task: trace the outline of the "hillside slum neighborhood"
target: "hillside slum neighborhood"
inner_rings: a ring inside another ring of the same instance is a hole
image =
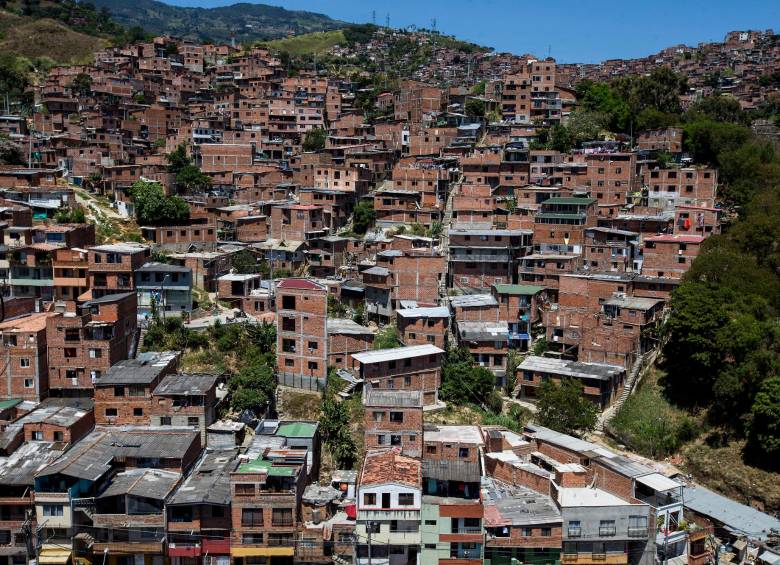
[[[487,79],[485,94],[471,96],[468,88],[408,79],[376,98],[377,119],[366,121],[351,81],[300,71],[292,75],[268,49],[191,44],[164,37],[98,53],[90,66],[55,67],[34,92],[38,109],[30,119],[11,114],[0,117],[0,130],[28,149],[28,166],[0,166],[2,317],[0,337],[0,565],[229,565],[352,563],[360,565],[516,563],[584,565],[751,563],[778,565],[780,520],[693,483],[660,463],[638,460],[598,444],[528,423],[521,432],[491,425],[441,425],[425,421],[440,408],[441,367],[449,347],[461,346],[519,401],[532,404],[543,381],[578,380],[584,396],[606,414],[623,401],[656,353],[668,300],[709,236],[719,233],[725,212],[718,205],[718,171],[694,162],[684,153],[680,128],[636,132],[630,139],[594,140],[569,153],[533,148],[538,130],[564,121],[578,101],[553,59],[494,56],[469,72]],[[220,322],[276,326],[276,379],[281,386],[321,393],[331,377],[345,381],[341,395],[362,400],[365,451],[355,469],[321,470],[321,432],[318,420],[279,419],[273,413],[233,414],[225,408],[231,389],[224,373],[188,372],[181,367],[182,351],[145,351],[144,334],[158,317],[179,319],[195,332]],[[134,187],[140,183],[162,188],[162,200],[178,194],[188,211],[172,221],[139,222],[137,232],[120,229],[141,218]],[[186,186],[171,171],[168,156],[182,147],[210,187]],[[390,324],[397,328],[400,347],[374,349],[376,333]],[[469,119],[463,109],[476,96],[499,120]],[[762,34],[729,35],[749,55]],[[363,313],[362,322],[332,315],[331,303]],[[56,221],[58,213],[82,207],[84,222]],[[258,269],[235,269],[235,256],[249,253]],[[320,147],[304,148],[308,133],[324,131]],[[360,234],[358,212],[373,209],[373,219]],[[507,376],[508,357],[516,352],[524,358]],[[214,296],[215,308],[198,307],[202,295]],[[78,75],[90,76],[88,88],[73,86]],[[448,70],[444,55],[430,64]]]

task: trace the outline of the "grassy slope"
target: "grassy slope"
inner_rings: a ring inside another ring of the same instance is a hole
[[[332,48],[336,45],[345,43],[345,38],[342,30],[334,30],[330,31],[310,33],[292,37],[270,41],[264,44],[270,48],[281,51],[285,51],[293,55],[303,55],[323,53]]]
[[[50,19],[44,19],[34,20],[13,15],[6,12],[0,12],[0,31],[2,31],[2,40],[0,40],[0,52],[11,52],[31,59],[36,57],[47,56],[59,63],[85,63],[90,61],[94,52],[104,47],[108,44],[106,40],[73,31],[61,23]]]
[[[701,415],[692,416],[670,404],[663,396],[658,380],[664,373],[654,368],[645,377],[638,388],[609,424],[609,433],[627,449],[648,457],[663,458],[665,448],[674,453],[668,459],[678,467],[692,474],[695,480],[705,486],[742,502],[770,512],[780,510],[780,486],[776,474],[745,464],[741,452],[745,442],[735,440],[723,446],[717,445],[718,430],[708,429]],[[674,441],[675,434],[686,419],[692,423],[693,439],[688,441]]]

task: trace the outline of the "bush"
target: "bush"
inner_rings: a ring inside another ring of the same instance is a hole
[[[574,434],[594,430],[597,419],[598,409],[593,403],[582,396],[583,387],[579,381],[572,379],[564,379],[559,385],[550,380],[543,381],[538,393],[538,411],[535,420],[541,425],[566,434]]]

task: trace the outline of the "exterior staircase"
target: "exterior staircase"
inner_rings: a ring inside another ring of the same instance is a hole
[[[638,357],[631,370],[625,382],[622,392],[616,401],[599,415],[595,430],[598,433],[603,433],[605,427],[623,405],[635,388],[645,369],[653,364],[658,354],[658,350],[652,350]]]

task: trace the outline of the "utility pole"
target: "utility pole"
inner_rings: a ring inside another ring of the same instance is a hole
[[[372,565],[372,544],[371,546],[372,538],[372,532],[373,522],[369,521],[367,522],[368,542],[368,565]]]

